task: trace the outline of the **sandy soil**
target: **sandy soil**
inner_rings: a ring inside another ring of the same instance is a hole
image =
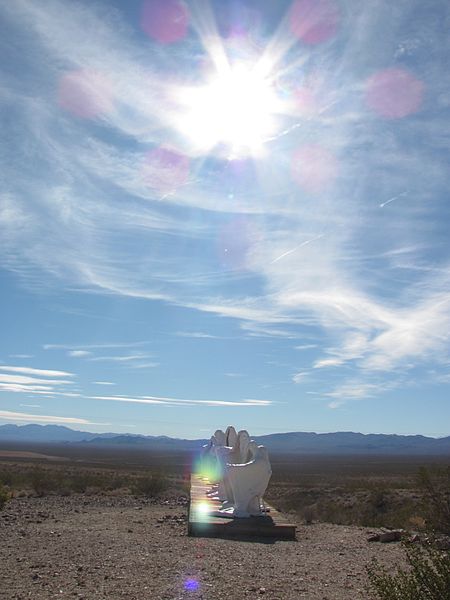
[[[329,600],[368,600],[366,566],[373,556],[388,566],[402,561],[403,553],[399,543],[383,544],[366,542],[369,529],[326,524],[298,525],[296,541],[243,541],[187,537],[187,509],[174,501],[164,505],[128,496],[72,496],[68,497],[14,498],[0,514],[0,599],[11,600],[60,598],[151,600],[205,599],[212,600],[230,600],[246,598]]]
[[[35,452],[26,451],[10,450],[0,450],[0,459],[31,459],[35,460],[58,461],[67,461],[68,459],[64,457],[43,454]]]

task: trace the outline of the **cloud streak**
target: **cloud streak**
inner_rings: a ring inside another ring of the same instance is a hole
[[[100,400],[118,402],[156,405],[179,406],[198,406],[223,407],[264,407],[269,406],[274,403],[270,400],[250,399],[244,399],[239,401],[217,400],[184,399],[180,398],[163,397],[155,396],[143,396],[135,397],[110,395],[112,396],[90,396],[90,400]]]
[[[18,373],[28,375],[35,375],[43,377],[73,377],[74,375],[70,372],[54,370],[32,368],[28,367],[15,366],[5,365],[0,365],[0,371],[6,371],[10,373]]]
[[[75,425],[79,424],[86,425],[90,425],[97,424],[82,418],[76,417],[66,417],[50,415],[46,415],[32,414],[12,411],[0,410],[0,419],[17,422],[32,423],[60,424],[63,425]]]

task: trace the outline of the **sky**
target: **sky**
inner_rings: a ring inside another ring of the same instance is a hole
[[[0,424],[59,424],[82,430],[200,438],[230,424],[256,435],[288,431],[349,431],[450,436],[450,258],[449,254],[450,44],[450,5],[446,1],[264,0],[221,1],[17,0],[0,4]]]

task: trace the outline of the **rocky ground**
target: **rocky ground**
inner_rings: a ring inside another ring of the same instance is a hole
[[[0,514],[0,599],[11,600],[63,598],[150,600],[206,599],[227,600],[247,598],[329,600],[368,600],[366,566],[374,556],[387,565],[402,563],[403,551],[399,543],[384,544],[368,542],[369,529],[325,524],[297,525],[297,541],[243,541],[187,537],[187,509],[182,500],[158,503],[126,496],[73,496],[61,496],[14,498]]]

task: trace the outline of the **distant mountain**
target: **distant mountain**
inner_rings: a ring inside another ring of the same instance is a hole
[[[161,436],[148,436],[132,434],[105,433],[103,434],[73,430],[67,427],[58,425],[41,425],[33,424],[20,426],[8,424],[0,427],[0,442],[40,443],[61,443],[68,444],[72,443],[96,445],[101,446],[116,445],[132,447],[148,447],[152,449],[182,450],[189,450],[200,448],[208,440],[186,440]]]
[[[138,447],[147,448],[155,450],[180,451],[190,451],[200,449],[208,440],[204,439],[190,440],[184,439],[172,438],[165,436],[146,436],[127,434],[109,438],[94,438],[89,440],[89,444],[103,447],[116,445],[132,447]],[[0,439],[1,441],[1,432]]]
[[[365,434],[350,432],[341,432],[320,434],[305,432],[289,432],[253,437],[257,442],[266,446],[269,452],[291,454],[311,454],[366,455],[450,455],[450,437],[436,439],[418,435],[402,436],[404,435]],[[189,440],[160,436],[108,433],[102,434],[78,431],[60,425],[2,425],[0,429],[0,442],[45,443],[58,443],[92,445],[104,447],[113,446],[168,451],[192,451],[200,448],[207,440]]]
[[[16,425],[9,424],[0,426],[0,441],[44,442],[79,442],[88,441],[94,438],[106,438],[115,437],[119,434],[111,433],[100,434],[73,430],[67,427],[58,425],[41,425],[33,424],[20,426]]]
[[[266,445],[268,449],[274,452],[292,454],[338,454],[343,455],[348,454],[421,455],[431,455],[450,454],[450,437],[436,439],[419,435],[371,434],[365,434],[350,432],[322,433],[292,432],[290,433],[273,434],[254,438],[261,444]]]

